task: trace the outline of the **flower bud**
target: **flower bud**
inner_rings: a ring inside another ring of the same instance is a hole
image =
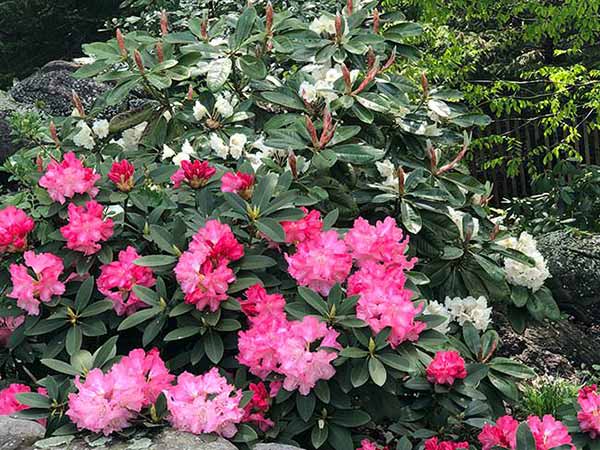
[[[421,75],[421,85],[423,92],[423,97],[428,97],[428,81],[425,73],[424,71]]]
[[[51,137],[57,147],[60,147],[60,142],[57,131],[56,126],[53,121],[51,121],[49,127]]]
[[[437,174],[437,152],[429,140],[427,143],[427,151],[430,161],[431,172],[434,174]]]
[[[192,85],[190,84],[188,87],[187,95],[187,99],[188,101],[192,101],[193,100],[194,92]]]
[[[164,55],[162,42],[157,42],[156,47],[156,54],[158,62],[161,63],[164,61]]]
[[[274,12],[273,7],[270,1],[267,3],[266,10],[266,17],[265,21],[266,35],[270,37],[273,34],[272,29]]]
[[[161,11],[160,23],[161,35],[165,37],[168,33],[168,25],[169,27],[167,14],[165,10]]]
[[[398,190],[400,194],[400,195],[404,195],[405,191],[405,173],[402,167],[398,167],[396,172],[398,180]]]
[[[315,148],[319,148],[319,140],[317,134],[316,129],[313,122],[311,118],[307,115],[305,118],[306,128],[310,136],[312,143]]]
[[[202,20],[201,26],[201,36],[204,40],[208,40],[208,21],[206,18]]]
[[[375,65],[376,61],[376,57],[372,47],[369,47],[369,49],[367,55],[367,70],[371,70],[374,65]]]
[[[343,36],[343,29],[342,16],[338,13],[336,16],[335,20],[335,24],[336,38],[337,42],[341,42],[341,40]]]
[[[353,0],[347,0],[346,10],[348,15],[352,15],[353,13],[353,8],[354,10]]]
[[[321,136],[319,143],[319,148],[325,147],[329,141],[333,138],[333,135],[335,131],[335,126],[332,126],[332,117],[331,113],[326,105],[323,111],[323,128]]]
[[[395,61],[396,57],[396,48],[394,47],[390,56],[386,62],[380,70],[381,72],[386,70],[390,67],[392,66]]]
[[[134,52],[134,59],[139,71],[143,75],[145,72],[142,57],[139,51],[136,49]]]
[[[117,27],[116,34],[116,38],[118,45],[122,57],[125,58],[127,57],[127,51],[123,35],[120,29],[118,28]]]
[[[378,34],[380,26],[380,15],[379,10],[375,8],[373,12],[373,33]]]
[[[351,75],[349,70],[347,66],[343,63],[342,63],[341,67],[343,79],[345,84],[346,90],[349,93],[352,89],[352,84]]]
[[[496,223],[491,233],[490,234],[490,240],[494,241],[496,237],[500,231],[500,227],[499,223]]]
[[[39,173],[43,172],[44,168],[43,167],[43,161],[42,157],[40,153],[38,153],[36,157],[36,165],[38,173]]]
[[[82,103],[80,98],[77,93],[73,90],[72,91],[72,102],[79,115],[81,118],[85,117],[85,111]]]
[[[297,168],[297,159],[295,154],[291,149],[288,155],[288,162],[292,175],[294,179],[297,179],[298,175]]]

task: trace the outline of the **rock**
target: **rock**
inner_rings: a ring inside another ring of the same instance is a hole
[[[17,102],[24,104],[34,105],[49,114],[55,116],[66,116],[71,114],[73,107],[71,100],[73,90],[79,95],[85,108],[89,110],[97,97],[110,88],[108,85],[88,79],[79,80],[73,77],[73,72],[80,66],[66,61],[54,61],[47,64],[36,73],[14,85],[9,92],[13,99]]]
[[[36,422],[25,420],[11,418],[7,416],[0,416],[0,450],[23,450],[31,448],[33,444],[44,436],[45,431],[44,427]]]
[[[574,310],[578,307],[594,304],[600,302],[600,235],[587,234],[565,231],[555,231],[537,237],[538,248],[547,260],[548,268],[552,276],[547,283],[558,303],[565,305],[574,305]]]
[[[252,450],[304,450],[300,448],[295,446],[283,444],[271,443],[267,443],[265,444],[258,444],[252,448],[254,449]]]

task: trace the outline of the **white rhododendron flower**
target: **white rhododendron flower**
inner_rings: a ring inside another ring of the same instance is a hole
[[[522,232],[518,239],[512,236],[498,242],[499,245],[522,252],[529,257],[535,262],[535,266],[531,267],[527,265],[510,258],[505,257],[504,262],[504,266],[508,282],[513,285],[525,287],[535,292],[542,287],[546,279],[551,276],[547,268],[545,259],[537,248],[537,244],[534,238],[528,232]]]
[[[163,146],[163,150],[161,158],[163,160],[171,158],[175,156],[176,154],[176,152],[172,148],[165,144]]]
[[[196,120],[199,121],[201,120],[209,114],[207,109],[203,104],[198,101],[196,101],[193,108],[193,115]]]
[[[109,124],[108,120],[104,119],[100,120],[97,120],[93,122],[92,128],[95,135],[102,139],[107,137],[109,134]]]
[[[314,19],[310,26],[310,30],[318,34],[327,33],[332,35],[336,33],[335,26],[335,18],[326,15],[322,15],[321,17]]]
[[[463,229],[463,217],[467,214],[465,213],[450,207],[448,207],[448,214],[451,219],[455,224],[459,231],[461,239],[465,240],[465,233]],[[477,236],[479,231],[479,220],[473,216],[472,220],[473,224],[473,232],[471,237],[473,238]]]
[[[187,153],[182,151],[175,155],[172,159],[173,163],[179,166],[180,165],[182,161],[190,161],[190,154]]]
[[[466,321],[471,322],[476,329],[483,331],[487,329],[491,321],[492,308],[488,306],[487,299],[482,296],[476,299],[471,296],[464,298],[456,297],[454,298],[446,297],[445,302],[445,307],[449,313],[452,320],[463,326]]]
[[[92,129],[88,126],[86,122],[80,121],[77,125],[78,130],[77,134],[73,138],[73,142],[78,146],[90,150],[94,149],[95,143],[92,133]]]
[[[231,156],[235,159],[239,159],[243,153],[244,147],[247,143],[247,139],[246,135],[240,133],[236,133],[231,136],[229,142],[229,151]]]
[[[228,43],[228,40],[222,37],[216,37],[218,38],[213,38],[213,39],[209,41],[209,45],[214,46],[218,46],[223,45]]]
[[[123,138],[116,142],[126,149],[135,150],[137,147],[148,123],[144,121],[134,127],[124,131],[123,130],[122,137]]]
[[[442,304],[436,301],[430,301],[426,307],[423,311],[423,315],[433,315],[442,316],[446,318],[444,322],[437,326],[433,328],[433,329],[446,335],[449,330],[449,326],[452,319],[450,313],[446,307]]]
[[[220,114],[222,118],[228,118],[232,116],[234,112],[234,108],[230,101],[223,96],[219,94],[215,103],[215,107],[216,111]]]
[[[399,186],[398,181],[398,177],[397,170],[395,166],[388,158],[384,160],[375,162],[377,170],[381,176],[386,179],[382,183],[384,186],[389,187],[397,191]]]
[[[214,133],[211,134],[209,143],[210,147],[215,153],[219,158],[226,159],[229,153],[229,146],[225,143],[221,137]]]
[[[301,83],[299,88],[298,95],[304,99],[307,103],[311,103],[315,101],[317,97],[317,90],[315,86],[311,82],[305,81]]]

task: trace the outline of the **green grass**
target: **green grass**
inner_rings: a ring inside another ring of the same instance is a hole
[[[541,377],[532,381],[531,384],[525,386],[522,398],[518,408],[518,412],[525,417],[531,415],[542,416],[546,414],[550,414],[557,416],[560,409],[564,406],[571,403],[576,399],[580,386],[571,381],[561,378]]]

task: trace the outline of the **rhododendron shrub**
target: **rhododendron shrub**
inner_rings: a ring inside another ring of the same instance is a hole
[[[75,76],[96,76],[113,84],[94,106],[85,109],[76,95],[74,115],[48,122],[48,140],[13,157],[6,165],[19,190],[0,196],[0,368],[2,377],[30,383],[32,391],[15,395],[27,407],[19,415],[47,422],[47,436],[67,433],[132,433],[136,427],[170,426],[196,433],[215,432],[250,448],[262,439],[295,442],[308,449],[398,448],[448,447],[462,442],[452,427],[468,428],[500,416],[518,399],[517,383],[533,373],[517,362],[494,356],[500,341],[489,319],[494,303],[505,302],[521,320],[528,310],[518,295],[526,286],[506,283],[505,258],[532,263],[521,251],[496,243],[507,236],[493,224],[485,198],[491,191],[468,175],[462,159],[468,151],[468,137],[456,140],[460,130],[477,122],[451,95],[429,85],[426,79],[413,87],[393,71],[406,64],[401,35],[406,23],[367,2],[348,1],[335,13],[310,22],[259,2],[234,16],[190,20],[182,34],[171,32],[166,17],[160,33],[117,33],[114,40],[84,47],[96,62],[82,67]],[[142,92],[148,100],[135,112],[104,118],[132,92]],[[535,310],[539,320],[552,314],[555,305],[542,286],[533,293],[545,307]],[[564,438],[556,426],[547,421],[535,433]],[[372,433],[391,423],[389,434]],[[440,303],[451,298],[446,316]],[[47,394],[35,392],[34,383],[47,389]]]

